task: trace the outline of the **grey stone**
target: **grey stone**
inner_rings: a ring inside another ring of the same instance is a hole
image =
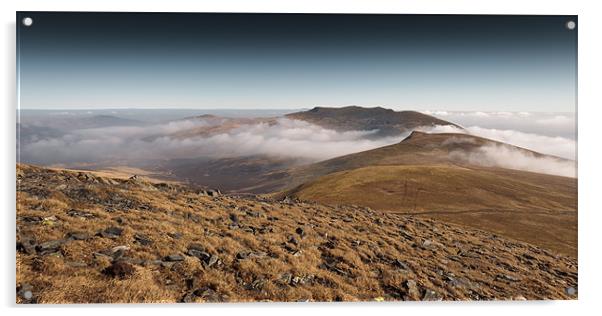
[[[570,296],[574,296],[576,293],[576,289],[573,287],[568,287],[565,289],[565,293]]]
[[[135,242],[139,243],[140,245],[147,246],[153,243],[153,242],[148,236],[141,234],[135,234],[134,236]]]
[[[54,253],[58,252],[60,250],[60,246],[65,242],[62,240],[55,240],[51,241],[45,242],[36,246],[36,250],[38,251],[38,254],[42,255]]]
[[[79,232],[70,232],[65,236],[70,240],[86,240],[90,238],[90,237],[87,233]]]
[[[184,257],[178,254],[174,254],[166,256],[164,260],[170,262],[184,261]]]
[[[215,255],[211,255],[211,256],[206,262],[206,267],[209,268],[216,264],[217,263],[219,258]]]
[[[442,297],[436,292],[432,290],[428,289],[426,289],[422,298],[422,301],[441,301],[442,299]]]
[[[112,226],[107,228],[100,233],[101,236],[107,238],[118,238],[123,233],[123,229],[121,228]]]

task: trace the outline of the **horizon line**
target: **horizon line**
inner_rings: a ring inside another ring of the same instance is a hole
[[[147,107],[124,107],[114,108],[110,107],[106,108],[23,108],[17,109],[17,113],[22,110],[27,111],[90,111],[113,110],[175,110],[220,111],[268,111],[307,110],[320,107],[331,108],[357,107],[364,108],[379,108],[390,109],[396,111],[436,112],[448,112],[452,113],[456,112],[473,112],[496,113],[501,113],[505,112],[512,113],[519,113],[523,112],[532,113],[576,113],[578,110],[570,111],[554,111],[520,110],[456,110],[434,109],[424,109],[420,110],[408,108],[409,109],[399,109],[390,107],[378,106],[361,106],[357,105],[335,106],[330,106],[320,105],[318,106],[310,107],[288,108],[191,108]]]

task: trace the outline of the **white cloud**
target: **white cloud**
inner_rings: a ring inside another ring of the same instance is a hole
[[[576,139],[576,122],[574,113],[556,113],[534,112],[482,112],[469,112],[445,111],[445,115],[438,113],[442,111],[426,111],[425,113],[457,124],[463,126],[476,126],[484,128],[503,130],[511,130],[551,137],[560,137],[572,139]]]
[[[22,145],[21,154],[25,161],[53,163],[117,160],[143,160],[206,157],[223,157],[257,155],[267,155],[281,157],[305,159],[312,162],[384,146],[398,142],[407,135],[374,139],[366,137],[377,131],[359,131],[339,132],[323,128],[306,122],[282,118],[272,123],[263,122],[243,125],[228,131],[208,136],[172,137],[173,133],[215,123],[214,121],[200,120],[179,121],[156,125],[101,128],[78,130],[59,138],[44,140]]]
[[[563,137],[553,137],[511,130],[506,130],[486,128],[475,126],[465,127],[465,131],[455,127],[447,126],[440,126],[420,128],[421,131],[432,133],[466,133],[477,136],[490,139],[535,151],[541,153],[574,160],[576,153],[576,141],[572,139]]]
[[[576,177],[576,164],[572,161],[564,160],[546,156],[542,157],[538,157],[529,152],[523,151],[504,145],[487,145],[479,148],[477,151],[468,153],[463,151],[455,151],[449,154],[452,158],[472,164],[490,167],[494,166],[503,168],[527,171],[567,177]]]

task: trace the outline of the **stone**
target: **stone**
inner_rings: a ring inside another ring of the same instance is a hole
[[[35,242],[33,239],[25,237],[21,237],[19,241],[17,241],[16,250],[31,255],[36,253],[36,247]]]
[[[164,258],[165,261],[171,262],[184,261],[184,257],[182,255],[176,254],[171,254],[173,255],[169,255]]]
[[[279,281],[285,284],[290,284],[292,281],[293,275],[290,273],[286,272],[280,275]]]
[[[123,232],[123,229],[118,227],[112,226],[113,227],[109,227],[102,231],[100,233],[101,236],[107,238],[116,238],[120,237]]]
[[[237,215],[235,214],[230,214],[229,217],[233,224],[239,224],[239,219]]]
[[[90,238],[90,237],[87,233],[79,232],[69,232],[68,234],[67,232],[66,238],[70,240],[86,240]]]
[[[112,248],[110,252],[111,256],[114,259],[112,260],[117,260],[121,258],[125,253],[126,251],[130,249],[128,246],[122,245],[121,246],[117,246]]]
[[[512,276],[510,275],[505,274],[501,274],[496,276],[496,280],[502,280],[512,282],[516,282],[520,281],[520,279]]]
[[[248,252],[239,252],[238,254],[237,252],[236,258],[240,260],[244,260],[244,259],[248,258],[249,254]]]
[[[211,255],[211,257],[204,263],[206,263],[206,267],[209,268],[216,264],[218,262],[219,258],[215,255]]]
[[[71,210],[67,211],[67,215],[71,216],[72,217],[78,217],[84,219],[91,219],[96,217],[95,215],[89,212],[82,211],[74,209],[69,209]]]
[[[393,265],[398,267],[404,270],[410,270],[408,266],[403,262],[398,259],[395,259],[393,263]]]
[[[194,291],[193,294],[203,299],[207,302],[219,302],[220,298],[218,294],[212,289],[207,287],[203,287]]]
[[[49,254],[56,253],[60,250],[60,246],[65,242],[62,240],[55,240],[51,241],[45,242],[36,246],[36,251],[37,249],[38,254],[43,255]]]
[[[442,301],[442,297],[436,292],[432,290],[428,289],[426,289],[422,298],[422,301]]]
[[[170,238],[178,240],[179,239],[183,236],[183,234],[178,232],[169,232],[171,233],[167,233],[167,234]]]
[[[262,216],[262,213],[258,211],[247,211],[246,213],[248,216],[255,217],[257,218]]]
[[[117,261],[112,263],[112,265],[103,270],[103,274],[116,278],[124,279],[127,278],[135,273],[135,268],[130,264],[126,262],[122,261]]]
[[[49,216],[51,217],[47,217],[43,218],[42,225],[49,226],[54,226],[56,223],[58,219],[54,216]]]
[[[134,234],[134,238],[135,242],[141,245],[146,246],[150,245],[154,242],[147,236],[142,234]]]
[[[189,243],[188,250],[190,250],[205,251],[205,247],[201,244],[197,243],[191,243],[190,245]]]
[[[574,296],[576,293],[576,289],[573,287],[568,287],[565,289],[565,293],[570,296]]]
[[[189,249],[187,252],[188,255],[191,256],[195,257],[201,260],[202,261],[208,261],[211,256],[209,253],[195,249]]]
[[[30,301],[33,297],[33,286],[29,285],[31,284],[23,283],[25,284],[21,284],[17,289],[17,294],[23,299],[27,301]]]
[[[24,216],[20,218],[21,220],[22,221],[26,223],[39,223],[43,221],[43,218],[39,216]]]
[[[301,236],[304,236],[305,234],[305,232],[303,228],[302,227],[298,227],[295,231],[297,231],[295,232]]]
[[[24,299],[29,300],[33,297],[33,295],[31,291],[24,291],[21,295]]]
[[[416,282],[413,280],[407,280],[405,283],[405,288],[406,286],[408,296],[411,300],[415,300],[419,298],[420,297],[418,288]]]
[[[195,297],[194,293],[187,293],[181,298],[183,299],[180,299],[179,303],[191,303],[195,301]]]

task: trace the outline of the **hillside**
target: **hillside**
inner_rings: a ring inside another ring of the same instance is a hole
[[[393,212],[426,216],[490,231],[513,238],[529,242],[576,257],[577,253],[577,179],[495,167],[486,167],[456,159],[458,153],[470,154],[487,145],[505,146],[537,158],[558,159],[516,147],[469,135],[453,134],[430,134],[416,132],[400,143],[364,152],[349,155],[294,169],[280,176],[282,183],[291,183],[294,188],[283,192],[278,196],[289,196],[329,204],[356,204]]]
[[[289,200],[275,201],[256,196],[223,196],[214,191],[204,191],[174,184],[153,183],[138,179],[107,178],[84,172],[46,169],[27,165],[17,165],[17,303],[175,302],[416,300],[577,299],[577,261],[572,258],[554,254],[542,248],[482,231],[432,220],[351,206],[335,207]]]
[[[325,128],[341,131],[370,130],[379,130],[372,136],[376,137],[393,136],[421,127],[439,125],[451,125],[461,128],[455,124],[415,111],[396,111],[380,107],[370,108],[355,106],[349,106],[340,108],[316,107],[308,111],[293,113],[285,115],[286,118],[301,120],[321,126]]]

